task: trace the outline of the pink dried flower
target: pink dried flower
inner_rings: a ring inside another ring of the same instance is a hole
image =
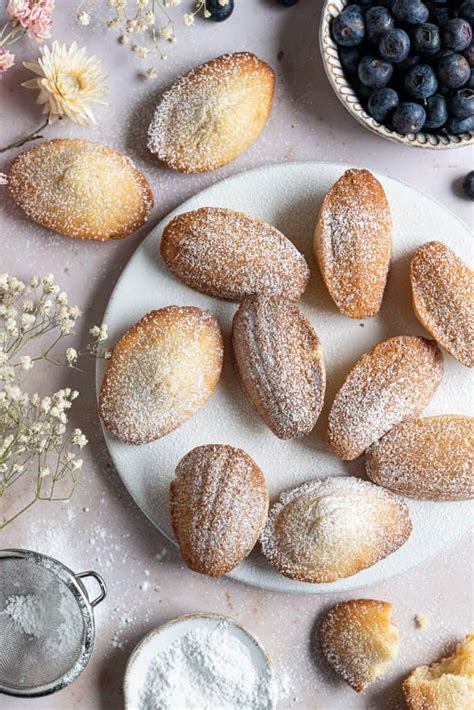
[[[42,3],[37,3],[32,7],[29,15],[24,22],[20,21],[22,25],[26,30],[29,37],[41,41],[50,38],[51,35],[52,21],[49,11],[40,5]]]
[[[27,19],[30,13],[31,9],[29,0],[9,0],[6,9],[7,16],[11,19],[20,22],[24,27],[24,23]]]
[[[4,72],[14,65],[15,58],[13,54],[4,48],[0,48],[0,73]]]

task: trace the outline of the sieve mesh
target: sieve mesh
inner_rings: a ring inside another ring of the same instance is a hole
[[[66,582],[57,574],[53,565],[40,566],[32,557],[0,559],[0,685],[12,688],[35,688],[53,683],[68,673],[81,654],[86,632],[82,610],[78,599]]]

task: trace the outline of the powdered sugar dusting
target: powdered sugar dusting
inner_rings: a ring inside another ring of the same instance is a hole
[[[443,373],[443,356],[434,342],[421,337],[401,336],[380,343],[369,353],[363,356],[347,376],[332,405],[328,421],[328,442],[331,449],[344,459],[354,459],[397,424],[416,416],[425,408],[440,385]]]
[[[102,240],[124,237],[133,232],[145,222],[153,205],[153,197],[148,183],[129,158],[116,151],[95,142],[73,139],[59,139],[43,143],[19,155],[10,167],[8,188],[12,197],[30,218],[52,230],[77,238]]]
[[[214,576],[220,575],[230,570],[244,558],[254,547],[265,521],[268,507],[268,492],[263,474],[249,456],[242,450],[223,445],[206,445],[194,449],[179,462],[170,490],[170,502],[173,527],[183,554],[189,566],[197,571]]]
[[[270,109],[273,92],[274,74],[270,67],[250,52],[224,55],[198,67],[176,81],[162,97],[148,131],[148,148],[172,168],[185,172],[200,172],[220,167],[236,157],[254,141],[265,125]]]
[[[466,366],[474,368],[474,272],[458,257],[456,253],[444,244],[433,241],[425,244],[417,250],[411,264],[411,281],[415,310],[421,322],[441,346]]]
[[[232,301],[239,301],[246,295],[258,294],[282,295],[292,300],[298,300],[305,289],[309,278],[309,270],[304,258],[290,241],[272,225],[239,212],[222,208],[208,207],[180,215],[172,220],[164,230],[160,248],[165,262],[174,275],[188,285],[202,292]]]
[[[177,427],[196,412],[209,397],[216,386],[220,374],[223,352],[222,339],[217,321],[210,313],[196,308],[171,306],[164,309],[150,312],[124,334],[115,347],[102,385],[99,400],[99,410],[105,424],[118,438],[133,444],[139,444],[161,437]]]
[[[428,417],[399,425],[386,434],[382,439],[367,451],[366,468],[368,477],[374,482],[401,494],[421,498],[440,500],[460,500],[474,497],[474,419],[469,417],[446,415],[435,417]]]
[[[233,327],[233,344],[236,366],[245,391],[264,420],[277,436],[284,439],[303,436],[311,431],[315,425],[323,404],[325,388],[325,369],[319,340],[311,325],[296,305],[280,298],[254,297],[244,300],[234,318]]]
[[[409,538],[411,525],[407,507],[402,501],[383,489],[356,478],[346,477],[314,480],[283,493],[271,509],[267,523],[261,537],[262,549],[269,562],[278,568],[284,575],[305,581],[326,582],[349,576],[374,564],[396,550]]]

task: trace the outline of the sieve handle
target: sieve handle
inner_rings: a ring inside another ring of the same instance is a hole
[[[99,585],[101,591],[99,595],[94,599],[89,601],[92,607],[94,607],[102,601],[105,597],[107,592],[105,583],[102,577],[96,572],[92,570],[88,570],[77,574],[75,576],[76,579],[81,579],[91,577],[95,579]]]

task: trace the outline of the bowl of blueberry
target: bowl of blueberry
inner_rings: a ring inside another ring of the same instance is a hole
[[[341,0],[325,0],[320,27],[320,43],[324,66],[329,80],[339,99],[354,118],[370,130],[391,141],[424,148],[453,148],[474,143],[474,0],[358,0],[357,4]]]

